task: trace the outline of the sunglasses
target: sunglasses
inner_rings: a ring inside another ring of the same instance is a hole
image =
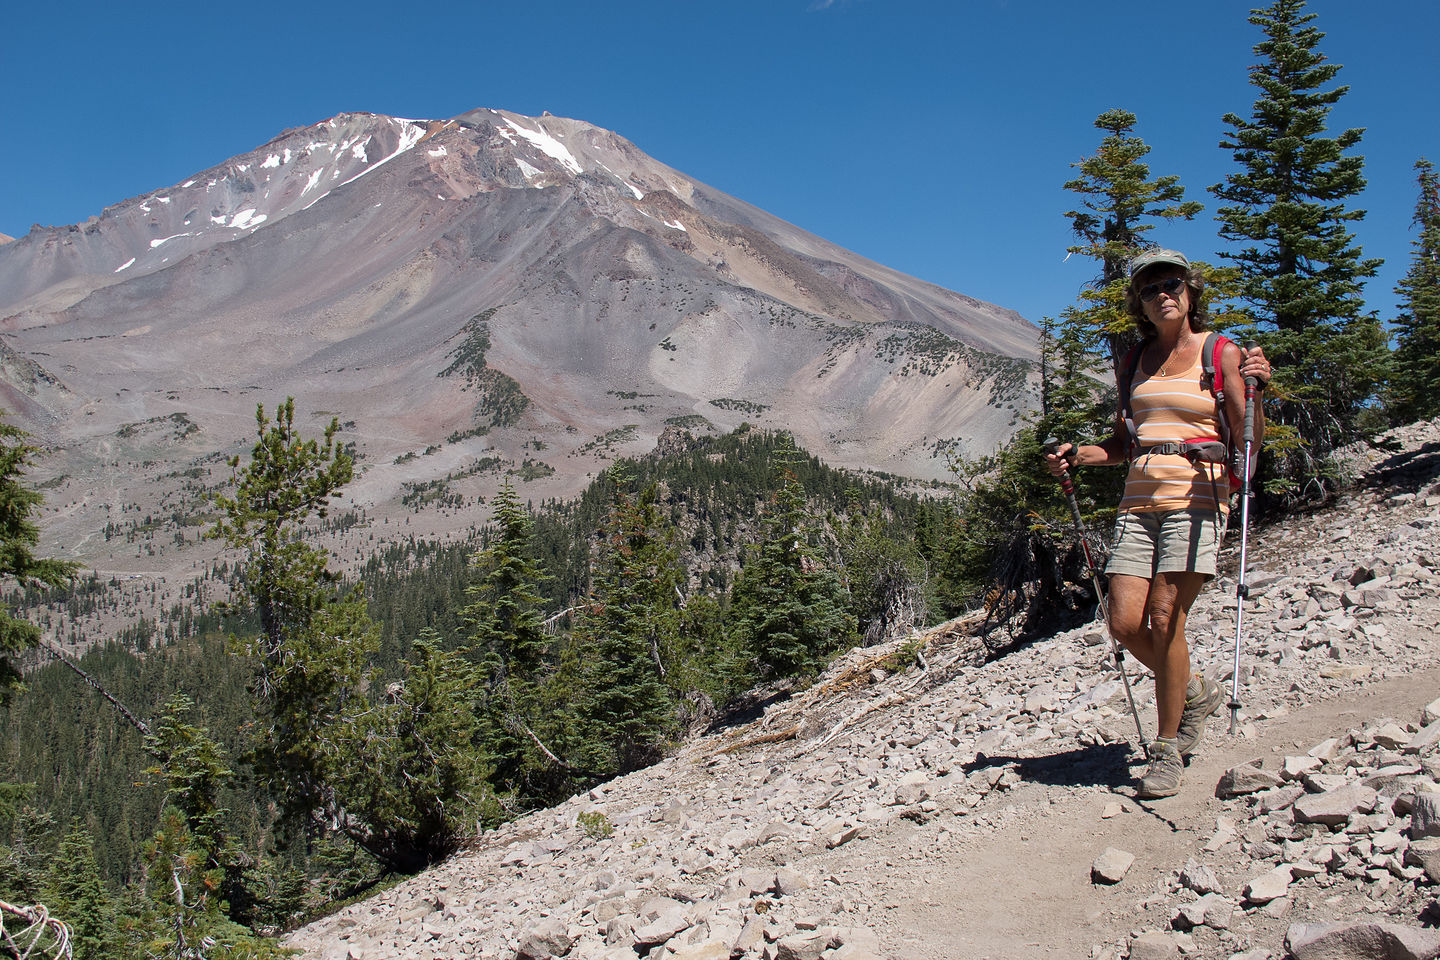
[[[1139,297],[1141,301],[1147,303],[1153,301],[1162,292],[1173,298],[1185,284],[1184,278],[1172,277],[1153,283],[1146,284],[1139,289]]]

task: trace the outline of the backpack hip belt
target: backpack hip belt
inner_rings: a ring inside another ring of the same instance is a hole
[[[1186,441],[1171,440],[1152,444],[1137,444],[1133,450],[1137,457],[1149,454],[1172,455],[1180,455],[1193,462],[1228,463],[1227,449],[1225,443],[1218,438],[1199,438]]]

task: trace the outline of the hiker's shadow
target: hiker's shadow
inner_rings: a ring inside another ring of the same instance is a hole
[[[962,767],[967,774],[980,770],[1004,767],[1014,768],[1025,781],[1062,787],[1101,786],[1113,789],[1132,780],[1129,763],[1133,750],[1126,741],[1107,744],[1086,746],[1048,755],[1025,757],[981,753]]]

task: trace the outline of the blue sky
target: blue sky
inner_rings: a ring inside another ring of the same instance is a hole
[[[1257,93],[1246,76],[1260,32],[1246,21],[1252,1],[1216,0],[1182,6],[1113,0],[639,0],[396,4],[359,0],[345,5],[259,0],[240,5],[163,2],[125,4],[80,2],[11,4],[0,39],[6,78],[0,89],[0,232],[22,236],[32,225],[77,223],[112,203],[174,183],[295,127],[351,110],[440,119],[482,106],[574,117],[616,131],[662,162],[879,262],[963,293],[1016,309],[1033,320],[1060,313],[1095,272],[1089,260],[1066,257],[1071,166],[1098,146],[1095,116],[1118,106],[1136,113],[1154,174],[1174,174],[1207,209],[1194,224],[1156,229],[1153,239],[1210,260],[1220,248],[1207,189],[1234,168],[1219,147],[1226,111],[1248,116]],[[1431,0],[1310,0],[1325,52],[1352,90],[1331,113],[1331,129],[1365,127],[1367,219],[1355,229],[1366,254],[1387,260],[1365,295],[1383,319],[1394,315],[1393,287],[1409,265],[1417,157],[1439,161],[1440,5]]]

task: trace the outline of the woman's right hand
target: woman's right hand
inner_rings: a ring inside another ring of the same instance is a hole
[[[1059,477],[1074,465],[1076,448],[1072,443],[1062,443],[1052,452],[1046,452],[1045,457],[1047,467],[1054,477]]]

